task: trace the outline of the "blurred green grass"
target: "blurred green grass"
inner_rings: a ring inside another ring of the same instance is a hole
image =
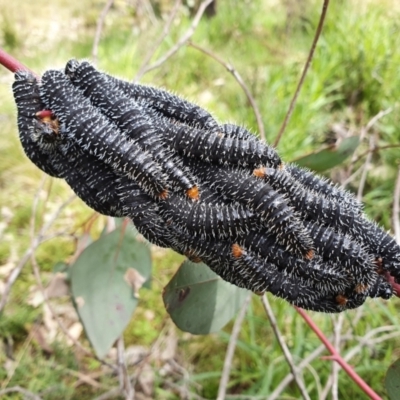
[[[291,121],[278,148],[284,160],[292,160],[318,148],[330,139],[332,125],[341,124],[356,135],[378,111],[391,107],[392,111],[373,127],[379,146],[400,144],[400,7],[396,1],[331,1],[325,27]],[[318,20],[321,2],[313,0],[277,2],[228,0],[219,3],[216,17],[202,21],[191,40],[212,51],[234,66],[251,89],[262,114],[268,141],[272,142],[277,135],[304,64]],[[49,68],[61,68],[69,58],[90,58],[96,22],[105,2],[99,0],[14,2],[0,0],[0,45],[39,74]],[[54,353],[48,358],[30,338],[31,326],[42,317],[42,311],[26,304],[30,289],[35,283],[29,263],[14,286],[10,300],[0,320],[0,334],[5,342],[13,340],[16,359],[20,360],[8,386],[20,385],[36,392],[41,392],[44,399],[89,399],[104,391],[85,385],[74,387],[77,378],[69,372],[98,370],[101,366],[59,341],[52,345]],[[24,155],[18,142],[11,88],[12,74],[0,69],[0,203],[2,215],[12,214],[0,241],[0,266],[21,256],[30,244],[29,228],[33,200],[43,175]],[[193,48],[185,47],[159,68],[145,75],[142,81],[170,89],[210,110],[221,120],[244,124],[256,133],[257,126],[254,114],[239,86],[223,67]],[[231,374],[230,393],[266,398],[289,371],[258,300],[254,299],[242,329]],[[117,0],[106,20],[99,49],[99,67],[115,75],[133,78],[150,46],[162,29],[162,20],[156,24],[125,2]],[[231,325],[219,334],[200,337],[179,333],[178,360],[189,372],[191,389],[210,399],[215,399]],[[139,344],[150,346],[159,335],[168,318],[162,304],[161,292],[183,258],[171,252],[156,250],[154,254],[154,274],[152,290],[143,292],[141,303],[125,333],[126,345]],[[393,190],[400,158],[398,149],[389,149],[374,154],[364,193],[367,214],[390,229]],[[369,301],[360,310],[345,313],[343,332],[351,328],[352,336],[343,346],[344,355],[358,344],[359,338],[379,327],[392,326],[399,331],[399,304],[396,299],[389,302]],[[350,362],[371,386],[384,397],[383,380],[386,368],[399,356],[399,338],[392,338],[379,343],[366,345]],[[292,308],[282,301],[271,299],[282,331],[297,362],[306,357],[319,343]],[[42,245],[37,253],[38,262],[47,279],[55,263],[71,257],[76,243],[72,238],[57,238]],[[54,230],[63,229],[82,234],[82,224],[92,212],[76,199],[60,217]],[[319,398],[319,386],[324,384],[330,373],[331,362],[316,359],[303,375],[312,398]],[[47,208],[41,210],[45,220],[71,193],[64,182],[53,180],[40,194],[40,206],[48,195]],[[168,36],[158,50],[155,59],[171,47],[191,23],[186,11],[182,11]],[[339,393],[342,398],[360,398],[363,394],[342,372],[339,376]],[[156,376],[156,399],[175,399],[180,397],[165,386],[161,375]],[[332,333],[333,317],[313,313],[313,317],[325,332]],[[285,398],[299,398],[299,393],[295,385],[289,385],[282,394]],[[7,379],[5,354],[0,354],[0,382]],[[99,380],[106,388],[117,384],[116,378],[105,374]],[[98,236],[105,219],[100,218],[92,232]],[[356,190],[359,182],[358,177],[350,183],[350,189]],[[158,6],[168,9],[172,2],[163,0]],[[347,170],[345,165],[334,171],[334,177]],[[360,147],[360,154],[369,147],[366,140]]]

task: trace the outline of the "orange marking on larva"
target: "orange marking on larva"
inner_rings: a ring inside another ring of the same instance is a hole
[[[304,256],[306,258],[304,259],[311,260],[314,256],[315,254],[313,249],[311,249],[307,251]]]
[[[193,186],[193,187],[187,190],[186,193],[189,198],[194,200],[198,200],[199,198],[200,193],[198,188],[197,186]]]
[[[362,293],[366,292],[368,289],[368,285],[363,284],[359,284],[355,287],[354,291],[359,294]]]
[[[161,199],[165,200],[168,196],[168,189],[167,191],[166,189],[162,191],[159,195],[160,199]]]
[[[218,131],[220,132],[217,132],[217,136],[221,138],[223,138],[225,136],[222,132]]]
[[[338,304],[342,306],[345,306],[348,300],[344,295],[337,295],[335,299]]]
[[[279,170],[283,170],[285,167],[283,163],[281,163],[278,167]]]
[[[255,176],[259,178],[263,178],[267,175],[266,172],[266,168],[264,167],[259,167],[261,168],[254,169],[253,174]]]
[[[232,253],[235,258],[239,258],[243,255],[244,251],[239,245],[235,243],[235,244],[232,245]]]

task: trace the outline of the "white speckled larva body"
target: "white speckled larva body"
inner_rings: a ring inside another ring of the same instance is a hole
[[[360,203],[349,193],[306,170],[291,164],[283,165],[275,149],[262,143],[244,128],[231,123],[219,124],[210,113],[200,107],[164,90],[126,82],[97,71],[88,63],[71,60],[64,71],[46,71],[40,85],[29,72],[17,72],[13,89],[18,111],[18,126],[22,148],[34,164],[49,175],[66,180],[76,194],[92,208],[105,215],[130,217],[142,235],[154,244],[171,248],[195,261],[202,261],[225,280],[258,293],[268,291],[300,307],[321,312],[338,312],[360,306],[369,297],[391,298],[392,289],[385,277],[386,271],[400,280],[400,248],[390,236],[365,217]],[[53,110],[54,116],[49,119],[41,118],[40,113],[44,108]]]

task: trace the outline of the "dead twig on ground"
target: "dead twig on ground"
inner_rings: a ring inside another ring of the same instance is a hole
[[[15,387],[8,388],[1,390],[0,391],[0,397],[9,393],[19,393],[23,395],[26,398],[34,400],[41,400],[43,399],[39,396],[25,389],[20,386],[13,386]]]
[[[46,292],[43,286],[39,267],[35,256],[35,252],[40,245],[46,238],[45,234],[58,218],[63,210],[76,198],[75,194],[71,196],[63,203],[57,209],[44,225],[40,228],[38,233],[35,233],[35,224],[40,194],[43,185],[42,183],[34,198],[30,222],[30,226],[31,244],[29,250],[29,259],[31,260],[33,272],[39,289],[46,305],[49,309],[53,317],[66,337],[71,340],[72,343],[84,353],[95,358],[103,364],[115,370],[115,367],[103,360],[98,359],[92,352],[84,347],[81,343],[71,336],[61,320],[55,312],[49,300]]]
[[[117,341],[117,363],[119,382],[119,386],[120,392],[124,395],[126,400],[133,400],[135,396],[135,392],[128,374],[127,368],[125,360],[125,349],[123,336],[121,335]]]

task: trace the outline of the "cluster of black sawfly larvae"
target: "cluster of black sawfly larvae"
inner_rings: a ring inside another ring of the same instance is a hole
[[[239,126],[219,123],[205,110],[164,90],[123,81],[98,71],[90,63],[70,60],[64,70],[49,70],[43,74],[40,84],[30,72],[17,71],[13,88],[18,113],[18,124],[20,140],[26,154],[35,165],[51,176],[65,179],[77,195],[90,207],[104,215],[130,218],[140,233],[153,244],[174,249],[195,262],[202,261],[226,281],[259,294],[267,291],[301,308],[323,312],[338,312],[360,306],[369,297],[391,298],[393,291],[386,278],[388,273],[400,280],[400,249],[393,238],[364,216],[361,204],[349,193],[293,164],[284,165],[276,151]],[[44,109],[52,110],[52,114],[43,113]]]

